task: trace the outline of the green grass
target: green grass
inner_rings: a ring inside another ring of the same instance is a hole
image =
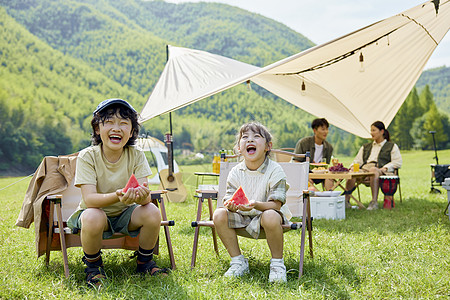
[[[403,202],[396,201],[396,209],[372,211],[346,210],[346,220],[314,220],[314,259],[306,256],[303,277],[297,281],[298,273],[299,233],[293,232],[285,233],[285,261],[289,271],[287,284],[271,284],[267,282],[270,255],[266,242],[241,238],[241,246],[250,263],[250,274],[240,279],[227,279],[222,276],[229,264],[229,258],[223,245],[219,242],[220,256],[216,256],[213,250],[209,228],[202,228],[196,269],[190,271],[190,262],[194,231],[189,224],[195,219],[196,203],[192,196],[196,182],[195,171],[210,171],[210,165],[181,167],[184,174],[184,181],[191,194],[185,203],[167,203],[167,216],[177,222],[170,230],[178,269],[168,277],[141,277],[134,274],[135,262],[129,259],[130,251],[120,250],[104,250],[104,262],[109,279],[100,292],[87,288],[84,283],[84,269],[81,259],[83,251],[79,248],[69,248],[70,279],[64,278],[61,253],[52,251],[50,266],[45,266],[44,257],[36,258],[34,239],[34,223],[29,230],[14,226],[29,182],[29,178],[0,191],[1,212],[0,219],[0,299],[227,299],[251,298],[260,299],[401,299],[423,299],[448,298],[450,294],[450,225],[449,218],[443,214],[447,199],[446,190],[441,194],[430,194],[430,166],[434,152],[403,152],[404,166],[401,171]],[[164,236],[161,230],[161,253],[156,259],[160,266],[170,266]],[[450,150],[438,152],[441,163],[450,163]],[[1,178],[0,185],[1,189],[22,178]],[[363,204],[369,203],[369,188],[361,188]],[[342,158],[343,165],[348,165],[352,158]]]

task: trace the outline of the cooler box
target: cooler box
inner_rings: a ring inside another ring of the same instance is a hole
[[[341,219],[345,219],[345,196],[337,196],[333,197],[311,197],[311,214],[313,218],[318,219],[331,219],[336,220]]]
[[[318,197],[310,197],[311,207],[311,216],[315,219],[332,219],[334,220],[345,219],[345,196],[322,196]],[[291,211],[294,216],[302,217],[302,211],[293,207],[289,206]]]

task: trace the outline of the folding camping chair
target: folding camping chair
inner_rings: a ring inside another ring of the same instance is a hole
[[[290,187],[286,194],[287,202],[286,202],[294,217],[302,217],[302,222],[282,225],[285,232],[290,230],[301,229],[300,261],[299,262],[299,279],[303,272],[303,267],[306,229],[308,230],[309,240],[309,248],[310,256],[313,257],[312,233],[312,221],[310,209],[310,195],[307,189],[308,185],[309,163],[309,153],[305,154],[296,154],[285,152],[298,157],[306,157],[306,162],[300,163],[291,163],[283,162],[279,163],[287,175],[287,182]],[[218,191],[210,190],[198,190],[198,203],[196,221],[192,222],[191,226],[195,228],[194,239],[191,263],[191,269],[195,267],[197,253],[199,233],[200,226],[210,227],[212,230],[213,243],[216,254],[219,255],[216,234],[213,221],[213,205],[212,200],[217,198],[217,207],[223,207],[222,200],[225,194],[226,188],[226,183],[229,172],[238,162],[221,162]],[[202,205],[205,200],[208,200],[209,220],[202,220]],[[238,229],[237,234],[241,236],[248,237],[248,233],[243,229]],[[261,230],[261,238],[265,238],[262,228]]]
[[[292,157],[293,151],[296,149],[292,148],[281,148],[279,149],[273,149],[274,161],[279,162],[290,162]]]
[[[74,247],[81,247],[80,232],[73,232],[67,225],[66,221],[77,208],[81,198],[81,190],[73,185],[73,180],[61,194],[46,196],[43,203],[43,214],[49,214],[41,218],[47,220],[47,226],[46,257],[45,261],[48,266],[50,258],[50,251],[62,250],[65,276],[69,278],[69,268],[68,263],[67,248]],[[156,206],[160,208],[162,220],[160,225],[163,226],[172,269],[176,268],[174,256],[168,226],[174,226],[175,222],[171,220],[167,220],[162,194],[167,191],[151,191],[151,200]],[[117,249],[138,250],[138,237],[132,237],[121,234],[115,234],[112,238],[103,240],[102,243],[102,249]],[[154,254],[159,254],[159,241],[154,250]]]

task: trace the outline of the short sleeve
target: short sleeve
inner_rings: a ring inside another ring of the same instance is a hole
[[[147,160],[143,151],[136,149],[137,153],[136,154],[136,161],[135,166],[133,172],[137,178],[141,178],[151,176],[152,174],[149,164]]]
[[[94,165],[94,161],[92,157],[89,152],[81,152],[77,158],[76,165],[75,182],[75,186],[79,187],[82,185],[86,184],[97,185],[97,179]]]

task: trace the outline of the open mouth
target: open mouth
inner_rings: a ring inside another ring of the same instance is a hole
[[[253,145],[249,145],[246,149],[248,154],[254,154],[256,151],[256,147]]]
[[[120,143],[120,142],[122,139],[122,137],[118,135],[112,135],[109,137],[112,142],[115,143]]]

